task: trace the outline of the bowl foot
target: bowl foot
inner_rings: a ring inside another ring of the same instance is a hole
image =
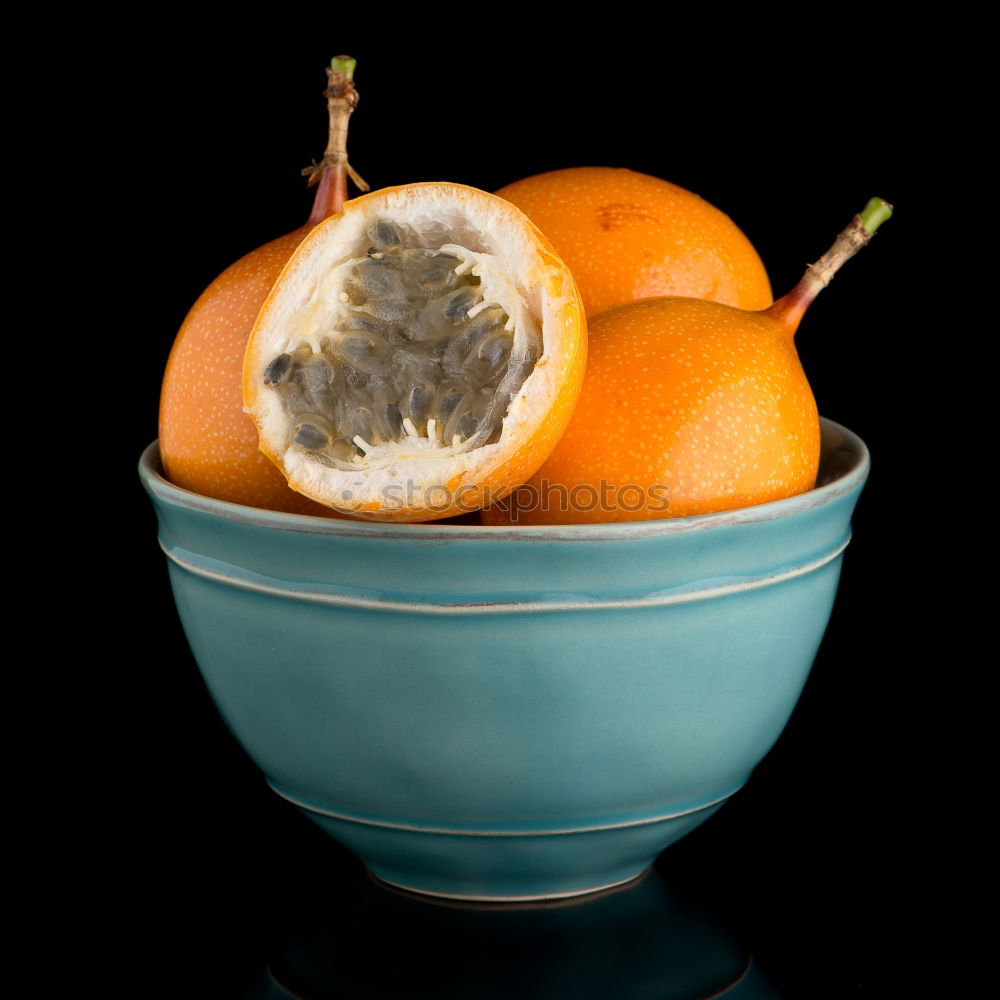
[[[571,828],[460,830],[420,827],[402,822],[354,818],[293,799],[303,812],[336,840],[358,855],[370,873],[384,883],[411,893],[459,901],[514,903],[563,899],[596,893],[629,883],[645,873],[663,849],[685,836],[718,810],[735,788],[710,801],[654,817],[633,818]]]
[[[619,881],[561,892],[546,892],[534,894],[504,895],[483,895],[430,890],[413,886],[402,884],[380,876],[369,867],[368,873],[377,884],[414,895],[467,903],[511,904],[531,903],[571,899],[584,896],[590,896],[627,887],[637,883],[649,873],[651,867],[647,866],[638,872]]]

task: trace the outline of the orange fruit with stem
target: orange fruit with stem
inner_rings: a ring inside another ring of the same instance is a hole
[[[243,380],[244,402],[259,428],[261,450],[279,467],[293,489],[318,502],[368,520],[430,521],[475,510],[519,485],[540,466],[562,435],[581,389],[586,359],[586,324],[581,300],[569,270],[523,213],[497,196],[459,184],[421,183],[377,191],[344,204],[341,214],[316,227],[289,261],[259,315],[246,350]]]
[[[622,168],[583,167],[557,170],[532,176],[501,188],[497,194],[521,208],[544,233],[573,272],[590,317],[612,306],[639,299],[666,296],[686,296],[708,299],[751,311],[767,307],[773,299],[766,270],[750,241],[727,215],[694,193],[659,178]]]
[[[346,152],[347,122],[358,100],[353,81],[355,60],[342,55],[331,61],[326,92],[330,123],[329,141],[322,163],[310,171],[310,184],[318,186],[310,217],[302,227],[249,253],[223,272],[197,300],[180,328],[169,356],[162,385],[159,420],[159,447],[165,474],[174,483],[193,492],[234,503],[295,513],[330,515],[332,511],[290,490],[278,470],[260,453],[255,423],[244,413],[241,388],[243,356],[251,328],[278,275],[298,245],[319,222],[340,212],[346,199],[348,175],[364,190],[368,188],[349,165]]]
[[[886,202],[873,198],[819,261],[810,267],[792,291],[762,311],[746,311],[704,300],[679,297],[651,299],[613,307],[590,320],[590,356],[583,392],[569,427],[551,456],[526,485],[481,515],[485,524],[562,524],[634,521],[694,516],[765,503],[806,492],[815,485],[820,455],[820,430],[817,406],[793,343],[803,313],[844,262],[866,243],[892,210]]]

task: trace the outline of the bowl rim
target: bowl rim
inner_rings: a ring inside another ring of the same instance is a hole
[[[424,540],[438,539],[451,541],[467,538],[484,541],[523,540],[609,539],[679,534],[731,525],[779,519],[833,502],[863,486],[870,468],[870,454],[863,440],[840,423],[820,417],[823,436],[839,436],[839,450],[853,454],[852,463],[828,482],[797,496],[729,511],[688,517],[646,521],[567,525],[527,525],[493,526],[436,522],[406,523],[337,519],[305,514],[294,514],[256,508],[203,496],[173,484],[163,475],[157,438],[143,450],[139,460],[139,475],[145,488],[153,497],[192,510],[210,514],[228,521],[280,530],[321,535],[360,537],[406,537]]]

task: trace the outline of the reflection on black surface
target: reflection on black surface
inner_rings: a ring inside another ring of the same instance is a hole
[[[373,882],[361,871],[336,897],[310,915],[291,921],[268,955],[266,967],[242,1000],[324,1000],[335,997],[534,998],[656,998],[660,1000],[697,1000],[724,995],[731,1000],[778,1000],[778,995],[754,965],[744,947],[708,913],[654,870],[629,887],[568,901],[519,906],[451,904],[396,892]]]

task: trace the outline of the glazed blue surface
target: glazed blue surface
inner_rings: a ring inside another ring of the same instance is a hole
[[[852,512],[868,471],[867,450],[851,432],[824,421],[823,486],[800,497],[739,511],[682,520],[598,526],[489,528],[448,524],[396,525],[340,521],[260,511],[195,496],[163,480],[154,445],[143,456],[140,473],[156,507],[180,617],[210,691],[231,730],[273,785],[386,880],[425,892],[477,898],[523,898],[576,893],[626,880],[645,870],[663,848],[698,825],[739,788],[781,733],[802,690],[832,608]]]

